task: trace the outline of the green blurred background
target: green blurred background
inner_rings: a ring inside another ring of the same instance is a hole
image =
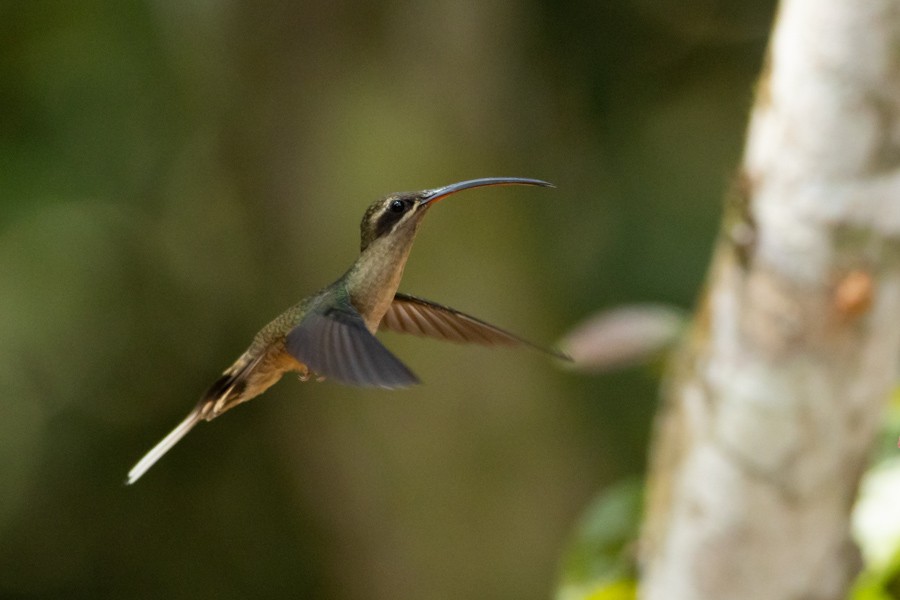
[[[157,597],[395,599],[479,598],[529,600],[551,596],[563,547],[584,506],[614,480],[642,472],[656,396],[654,376],[638,369],[601,377],[566,372],[538,353],[463,347],[386,334],[385,341],[426,383],[411,390],[387,392],[299,382],[291,376],[257,400],[195,430],[133,488],[122,485],[128,468],[188,412],[201,391],[244,349],[257,329],[296,300],[335,279],[357,255],[359,219],[370,200],[389,192],[425,188],[481,176],[525,176],[552,180],[558,190],[507,188],[468,192],[439,205],[422,228],[401,289],[463,309],[542,343],[552,343],[587,314],[611,305],[650,300],[690,307],[702,282],[730,173],[738,162],[753,83],[761,65],[775,0],[612,0],[605,2],[285,2],[240,0],[28,2],[0,2],[0,533],[0,597],[45,598]]]

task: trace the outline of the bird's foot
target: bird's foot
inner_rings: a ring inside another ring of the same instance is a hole
[[[308,371],[302,372],[298,375],[298,379],[302,382],[307,382],[312,379],[317,382],[322,382],[327,378],[324,376],[315,374],[307,370]]]

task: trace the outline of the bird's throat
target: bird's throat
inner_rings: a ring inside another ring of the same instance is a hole
[[[375,241],[367,247],[347,273],[346,284],[353,305],[361,314],[369,330],[374,333],[378,328],[381,320],[390,305],[399,286],[412,245],[410,241],[386,237]]]

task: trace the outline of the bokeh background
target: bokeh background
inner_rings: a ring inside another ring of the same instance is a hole
[[[336,599],[547,598],[553,594],[560,558],[577,518],[595,495],[621,478],[642,473],[656,398],[656,378],[645,368],[596,377],[568,371],[536,352],[469,348],[386,334],[385,341],[426,383],[395,393],[285,380],[259,399],[195,430],[133,488],[122,485],[128,468],[186,414],[202,391],[246,346],[257,329],[293,302],[335,279],[357,255],[359,218],[370,200],[392,191],[421,189],[481,176],[526,176],[552,180],[559,189],[508,188],[472,191],[440,204],[423,226],[400,289],[454,306],[548,345],[594,310],[648,300],[690,308],[701,287],[726,187],[739,155],[755,78],[761,67],[775,0],[639,0],[452,3],[443,1],[307,2],[181,0],[0,3],[0,535],[0,597],[37,598],[332,598]]]

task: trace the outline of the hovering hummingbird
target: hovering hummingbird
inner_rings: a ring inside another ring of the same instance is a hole
[[[288,372],[299,372],[301,380],[329,378],[344,384],[394,389],[419,383],[418,378],[373,335],[381,329],[463,343],[510,346],[528,343],[515,335],[454,309],[397,291],[417,230],[427,210],[441,199],[460,191],[483,186],[511,185],[554,186],[544,181],[522,178],[482,178],[457,183],[436,189],[391,194],[370,204],[362,219],[360,255],[352,266],[332,284],[288,309],[258,332],[249,347],[209,388],[189,415],[129,471],[127,484],[134,483],[201,420],[211,420],[237,405],[260,395]],[[550,351],[555,356],[565,359],[564,355]]]

